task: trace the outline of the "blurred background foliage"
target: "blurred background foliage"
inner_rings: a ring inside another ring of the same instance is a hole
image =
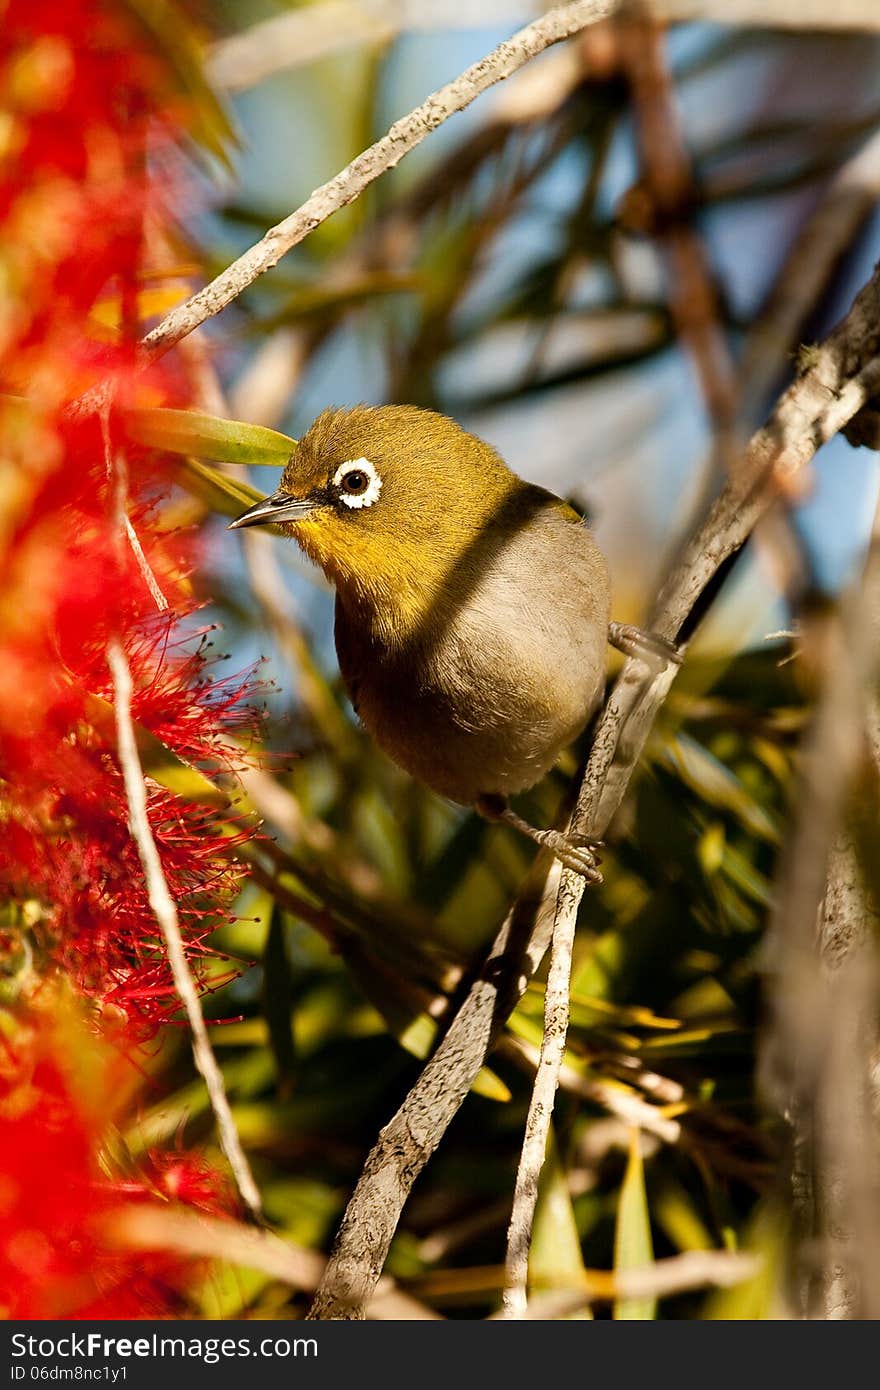
[[[642,620],[678,542],[716,489],[732,447],[790,376],[799,345],[824,335],[864,279],[880,245],[880,52],[873,38],[684,26],[665,33],[637,21],[600,27],[548,54],[445,126],[251,288],[211,332],[211,355],[187,348],[204,409],[299,435],[324,405],[403,400],[447,411],[498,446],[515,470],[570,497],[592,517],[614,570],[616,618]],[[762,943],[809,689],[786,640],[766,640],[789,616],[767,555],[746,553],[700,631],[606,845],[603,886],[586,894],[576,946],[570,1040],[531,1259],[534,1288],[551,1289],[586,1268],[611,1269],[694,1248],[759,1248],[767,1258],[761,1279],[729,1292],[616,1305],[617,1317],[772,1317],[787,1216],[780,1165],[786,1142],[755,1086]],[[332,650],[332,597],[292,544],[251,532],[227,535],[216,491],[180,491],[168,519],[202,524],[206,565],[197,582],[237,666],[265,657],[268,759],[235,790],[236,813],[264,819],[252,877],[216,945],[242,968],[206,1000],[235,1115],[274,1224],[301,1243],[326,1250],[371,1142],[401,1100],[524,877],[531,855],[515,837],[435,798],[388,763],[358,728],[341,690]],[[199,212],[181,226],[178,290],[197,263],[212,274],[381,133],[391,120],[485,52],[529,13],[451,3],[449,19],[396,33],[368,7],[191,0],[188,16],[207,43],[207,68],[236,136],[191,170]],[[498,1306],[506,1224],[541,1027],[542,984],[535,981],[405,1210],[388,1268],[416,1297],[445,1316],[482,1317]],[[872,455],[837,441],[823,450],[794,514],[812,589],[833,594],[850,575],[865,545],[877,482]],[[207,1137],[211,1117],[182,1037],[172,1037],[151,1060],[156,1099],[126,1139],[133,1149],[175,1135]],[[301,1316],[305,1303],[266,1276],[212,1272],[196,1311],[229,1316]],[[577,748],[522,808],[539,824],[553,818],[586,748]],[[229,465],[224,475],[271,492],[278,473]],[[287,43],[256,26],[282,18],[300,23]]]

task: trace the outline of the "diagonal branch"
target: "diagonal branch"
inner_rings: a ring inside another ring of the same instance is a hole
[[[184,303],[172,310],[142,341],[148,356],[158,356],[228,305],[262,274],[275,266],[282,257],[332,215],[355,200],[375,179],[389,170],[451,116],[467,107],[483,92],[515,72],[542,51],[619,10],[622,0],[578,0],[555,8],[522,29],[391,126],[387,133],[352,161],[332,179],[315,190],[304,204],[275,226],[210,283]]]
[[[480,0],[479,7],[470,0],[335,0],[318,0],[306,7],[283,11],[217,41],[209,52],[207,66],[210,79],[230,92],[248,89],[280,71],[290,71],[355,46],[385,43],[406,30],[481,28],[517,22],[538,8],[536,0]],[[852,30],[877,28],[878,12],[873,0],[847,0],[832,6],[820,0],[702,0],[656,0],[650,9],[659,20],[700,19],[752,27],[804,30]]]
[[[486,962],[432,1058],[371,1151],[347,1209],[310,1317],[358,1319],[383,1267],[404,1204],[415,1181],[439,1143],[560,923],[574,922],[584,885],[566,878],[560,893],[560,867],[539,856],[523,893],[502,926]],[[877,325],[880,320],[880,271],[878,267],[844,319],[815,354],[811,365],[782,396],[765,425],[753,436],[739,465],[705,520],[689,542],[659,596],[652,622],[653,631],[673,642],[685,642],[702,617],[727,560],[741,548],[785,481],[809,462],[816,450],[851,418],[880,383]],[[601,838],[628,786],[655,717],[672,682],[674,667],[652,675],[637,658],[628,658],[612,691],[596,732],[573,823],[594,838]]]

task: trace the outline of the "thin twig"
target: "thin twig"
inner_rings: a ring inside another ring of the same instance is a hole
[[[545,996],[544,1026],[540,1055],[528,1112],[525,1137],[518,1165],[507,1243],[504,1298],[505,1315],[512,1318],[524,1317],[527,1304],[528,1260],[540,1178],[550,1132],[554,1101],[563,1064],[569,1019],[569,1000],[572,958],[578,911],[586,883],[582,876],[565,869],[560,880],[552,933],[551,956]],[[597,769],[585,776],[571,825],[578,832],[584,826],[592,826],[599,809],[601,791],[617,749],[626,714],[622,714],[622,722],[616,723],[614,743],[606,755],[609,759],[605,776]],[[658,698],[662,700],[678,668],[671,664],[656,679],[652,709],[659,708]],[[650,697],[642,677],[623,689],[641,693],[646,704]],[[631,776],[635,761],[626,764]]]
[[[347,165],[340,173],[314,191],[303,205],[270,230],[202,290],[174,309],[142,341],[148,356],[161,354],[237,298],[258,277],[276,265],[281,258],[332,215],[355,200],[375,179],[389,170],[451,116],[467,107],[484,91],[512,74],[545,49],[610,15],[619,8],[620,0],[578,0],[555,8],[528,25],[392,125],[386,134]]]
[[[280,71],[297,68],[358,45],[383,43],[405,29],[488,27],[522,21],[539,6],[520,0],[464,0],[359,0],[321,0],[306,7],[283,12],[215,43],[208,57],[208,72],[214,82],[230,91],[239,91],[253,86]],[[820,0],[731,0],[665,0],[650,7],[660,21],[699,18],[758,27],[805,29],[868,29],[875,27],[876,11],[871,0],[845,0],[845,4],[831,6]]]
[[[180,931],[176,905],[170,892],[149,822],[145,782],[138,752],[131,707],[133,686],[130,668],[120,639],[114,636],[107,645],[107,659],[113,679],[118,754],[124,780],[129,812],[129,825],[144,871],[149,901],[165,941],[175,986],[190,1023],[194,1061],[206,1084],[222,1146],[244,1202],[256,1220],[262,1220],[261,1199],[232,1117],[221,1072],[210,1044],[196,987],[189,968]],[[125,538],[135,538],[134,554],[160,611],[168,608],[128,517],[128,475],[124,452],[113,450],[109,420],[110,400],[107,396],[98,404],[117,547],[121,557]]]
[[[102,1222],[104,1234],[114,1243],[130,1249],[153,1250],[172,1250],[186,1256],[219,1260],[239,1267],[257,1270],[296,1289],[311,1291],[317,1286],[325,1265],[325,1258],[314,1251],[281,1238],[273,1233],[226,1219],[208,1216],[198,1212],[144,1204],[110,1213]],[[439,1315],[395,1286],[392,1280],[386,1277],[380,1281],[367,1312],[368,1317],[375,1319],[412,1320],[439,1320]]]
[[[842,166],[823,192],[820,201],[799,230],[760,313],[745,335],[740,371],[741,418],[750,421],[782,373],[814,306],[820,302],[836,266],[850,247],[880,198],[880,133],[875,134]]]
[[[666,265],[669,310],[680,342],[691,358],[715,438],[716,455],[726,470],[734,444],[732,429],[736,399],[736,371],[723,328],[719,290],[705,242],[696,224],[697,193],[691,158],[685,142],[668,56],[664,26],[650,17],[643,3],[636,3],[632,16],[624,16],[615,26],[623,71],[629,85],[641,162],[641,179],[625,200],[621,214],[625,220],[627,206],[648,204],[637,220],[656,241]]]
[[[115,637],[108,643],[107,658],[113,679],[119,762],[123,773],[129,812],[129,825],[143,867],[150,905],[162,932],[178,995],[184,1006],[190,1026],[194,1061],[206,1084],[222,1147],[229,1163],[242,1199],[255,1219],[261,1220],[261,1199],[233,1119],[222,1075],[209,1041],[197,991],[188,964],[180,930],[176,905],[169,889],[148,817],[146,787],[137,749],[131,706],[133,685],[130,669],[120,640]]]
[[[147,559],[127,511],[128,491],[127,461],[121,450],[114,455],[110,430],[110,397],[105,395],[99,407],[99,416],[107,478],[111,491],[112,506],[117,527],[127,538],[142,577],[159,611],[164,612],[169,609],[169,604]]]
[[[560,1088],[603,1108],[630,1127],[636,1127],[668,1144],[677,1144],[681,1134],[681,1126],[677,1120],[666,1117],[658,1106],[651,1104],[629,1089],[597,1077],[586,1077],[563,1063],[558,1074],[558,1084]],[[537,1074],[541,1055],[540,1048],[522,1039],[506,1035],[499,1044],[499,1049],[516,1060],[523,1059],[532,1074]]]
[[[506,1306],[509,1316],[522,1316],[526,1305],[528,1254],[541,1170],[564,1049],[568,1012],[568,983],[577,913],[586,883],[582,877],[565,872],[562,877],[552,938],[551,975],[556,955],[556,991],[552,1011],[545,1014],[545,1041],[527,1122],[526,1138],[519,1166],[508,1241]],[[785,395],[768,423],[752,440],[743,466],[739,468],[702,529],[716,526],[719,505],[724,517],[724,560],[749,534],[741,530],[743,517],[728,515],[729,499],[748,480],[747,498],[758,480],[753,474],[755,462],[767,472],[763,487],[753,499],[755,524],[772,499],[767,489],[805,465],[816,449],[854,414],[880,381],[880,360],[872,359],[860,374],[837,389],[828,401],[829,386],[820,371],[818,382],[808,385],[803,377]],[[588,773],[572,821],[573,829],[600,838],[624,791],[660,704],[677,672],[671,665],[642,696],[631,686],[637,707],[624,720],[629,747],[628,756],[617,763],[599,788]],[[876,309],[880,277],[877,272],[845,321],[869,343],[875,341],[865,316]],[[843,345],[833,333],[827,346],[830,361],[822,363],[822,370],[839,381]],[[668,618],[662,594],[651,629],[672,641],[678,634],[680,624],[669,630],[663,625]],[[803,395],[821,412],[805,436],[795,436],[796,427],[805,428]],[[698,565],[703,544],[698,539],[687,552]]]
[[[517,904],[502,925],[480,977],[473,984],[438,1049],[371,1151],[342,1221],[325,1276],[309,1316],[322,1318],[358,1318],[380,1273],[409,1190],[443,1136],[552,937],[560,869],[541,854]],[[873,358],[876,324],[880,318],[880,274],[878,270],[856,299],[848,315],[816,353],[813,363],[782,396],[764,427],[754,435],[739,466],[685,550],[658,598],[651,626],[660,635],[674,642],[702,615],[698,601],[723,564],[744,542],[775,496],[779,482],[807,464],[815,451],[860,408],[880,377],[880,368]],[[674,667],[652,676],[636,658],[627,659],[598,724],[574,819],[578,829],[600,838],[622,799],[654,719],[674,676]],[[558,906],[559,914],[576,913],[582,887],[566,884]]]
[[[511,1216],[508,1230],[503,1301],[506,1314],[512,1318],[524,1316],[527,1305],[527,1278],[533,1219],[537,1204],[540,1174],[544,1164],[554,1102],[564,1058],[569,1020],[569,994],[577,911],[557,915],[552,938],[551,955],[546,987],[542,1043],[528,1113],[524,1139],[518,1163]],[[560,886],[560,899],[572,892],[572,871],[564,870]]]
[[[756,1256],[739,1252],[694,1250],[657,1261],[652,1265],[609,1273],[590,1270],[585,1272],[586,1289],[549,1293],[535,1297],[524,1316],[531,1321],[565,1318],[590,1303],[615,1301],[625,1299],[660,1298],[708,1287],[732,1287],[759,1274],[761,1262]],[[493,1319],[505,1317],[507,1313],[493,1314]]]

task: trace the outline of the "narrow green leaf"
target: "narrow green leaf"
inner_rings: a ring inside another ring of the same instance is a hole
[[[541,1173],[529,1258],[529,1285],[537,1290],[576,1290],[583,1287],[585,1275],[580,1240],[565,1172],[559,1154],[554,1131],[551,1127],[545,1160]],[[572,1315],[575,1320],[589,1319],[592,1315],[588,1308]]]
[[[697,848],[697,853],[702,868],[707,877],[713,877],[718,871],[722,864],[724,857],[726,838],[724,822],[718,821],[712,821],[706,828],[700,838]]]
[[[271,1277],[264,1272],[222,1262],[214,1261],[201,1281],[195,1283],[191,1296],[203,1318],[210,1320],[218,1320],[242,1318],[260,1292],[271,1283]]]
[[[275,430],[246,422],[230,420],[194,411],[156,408],[152,409],[133,409],[125,414],[126,427],[131,440],[144,446],[207,460],[257,467],[283,467],[289,459],[298,441]]]
[[[714,1241],[699,1212],[692,1194],[681,1184],[668,1180],[659,1193],[654,1196],[653,1207],[655,1219],[675,1246],[681,1251],[698,1250],[708,1250],[714,1248]]]
[[[615,1272],[644,1267],[652,1264],[654,1258],[639,1131],[632,1130],[628,1161],[620,1193],[615,1234],[614,1263]],[[613,1311],[614,1318],[621,1320],[653,1320],[656,1316],[656,1300],[651,1298],[616,1300]]]
[[[194,139],[231,171],[232,166],[228,151],[237,141],[228,114],[204,73],[202,45],[180,6],[164,0],[126,0],[127,6],[150,36],[174,71],[180,88],[192,103],[190,127]]]
[[[661,758],[679,777],[709,805],[726,810],[736,817],[747,830],[768,843],[777,844],[779,840],[779,830],[775,821],[750,793],[740,779],[696,740],[683,733],[667,738],[663,745]]]
[[[178,477],[178,481],[213,510],[233,518],[262,499],[263,494],[245,482],[230,478],[217,469],[194,458],[186,458],[182,460],[184,466]],[[262,529],[280,534],[277,527],[265,524]]]
[[[765,1202],[757,1207],[749,1221],[742,1247],[745,1251],[757,1255],[762,1263],[754,1277],[732,1288],[718,1290],[709,1296],[702,1313],[703,1319],[747,1321],[770,1320],[783,1316],[784,1302],[781,1292],[785,1284],[786,1266],[790,1251],[790,1234],[787,1215],[777,1203]]]
[[[272,911],[263,959],[264,980],[263,1005],[271,1049],[277,1066],[279,1093],[283,1098],[288,1098],[293,1090],[296,1070],[296,1057],[291,1019],[294,1002],[294,982],[287,950],[283,914],[275,904]]]

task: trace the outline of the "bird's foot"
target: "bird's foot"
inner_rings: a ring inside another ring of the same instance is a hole
[[[600,856],[597,852],[597,842],[589,840],[588,837],[554,830],[540,830],[530,826],[527,833],[532,840],[543,848],[550,850],[563,866],[580,875],[591,885],[600,885],[603,881],[603,877],[598,867]]]
[[[659,635],[642,629],[635,625],[610,622],[609,628],[608,642],[626,655],[648,660],[652,663],[659,659],[665,664],[680,665],[684,657],[674,643]]]
[[[568,869],[584,877],[588,884],[600,884],[604,880],[597,866],[601,861],[598,851],[603,843],[581,833],[573,831],[565,832],[553,829],[538,829],[518,815],[507,803],[505,798],[497,795],[484,795],[477,800],[476,809],[484,818],[508,824],[540,847],[548,850]]]

